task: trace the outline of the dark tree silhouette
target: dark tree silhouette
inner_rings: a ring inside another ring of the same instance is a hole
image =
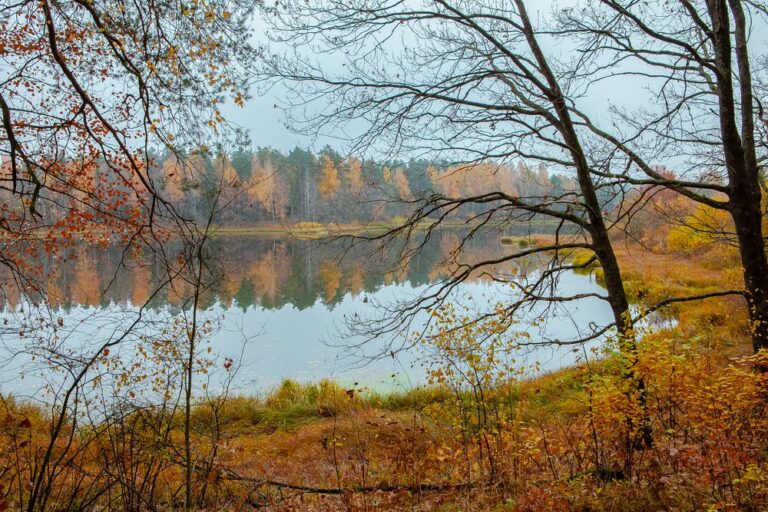
[[[764,29],[767,10],[765,3],[737,0],[679,0],[675,2],[643,2],[632,0],[598,0],[558,12],[559,36],[579,38],[583,54],[583,72],[593,71],[594,80],[609,81],[619,75],[641,78],[652,87],[649,105],[640,112],[616,110],[614,114],[622,132],[609,132],[588,121],[584,123],[611,148],[615,171],[609,176],[636,184],[652,184],[669,188],[712,208],[727,211],[732,217],[742,263],[754,352],[768,347],[768,269],[762,224],[762,168],[765,157],[765,124],[763,109],[753,76],[756,60],[750,40],[750,31]],[[660,158],[666,158],[678,167],[676,176],[662,175],[651,164]]]
[[[401,225],[379,236],[361,238],[387,244],[401,243],[404,261],[420,251],[416,227],[428,222],[425,239],[460,210],[475,208],[469,228],[454,252],[454,272],[431,292],[386,312],[384,321],[365,323],[360,328],[374,334],[401,332],[419,312],[438,306],[461,282],[477,272],[486,272],[519,285],[520,298],[507,305],[502,314],[510,317],[531,304],[546,304],[552,308],[587,296],[558,294],[556,283],[562,272],[595,264],[601,266],[608,295],[598,296],[609,303],[614,321],[576,340],[556,340],[560,343],[579,343],[602,336],[615,327],[622,352],[628,357],[627,378],[634,383],[640,402],[644,401],[643,381],[634,374],[635,342],[634,324],[610,234],[618,219],[607,220],[604,212],[625,190],[621,184],[592,171],[603,164],[591,150],[592,133],[582,125],[579,111],[568,93],[578,88],[581,77],[561,72],[562,64],[541,45],[546,36],[535,26],[522,0],[506,3],[432,1],[416,5],[396,0],[384,2],[330,0],[322,2],[286,2],[268,10],[274,21],[276,40],[300,48],[306,45],[317,53],[332,52],[346,59],[341,71],[332,71],[304,56],[269,57],[262,71],[269,81],[282,80],[294,93],[292,106],[303,106],[294,118],[296,129],[312,132],[327,128],[337,133],[353,124],[364,129],[352,139],[351,151],[437,155],[468,167],[467,179],[474,179],[471,168],[492,160],[500,163],[523,159],[575,174],[578,187],[551,195],[524,195],[497,191],[460,197],[441,193],[409,201],[413,212]],[[560,224],[554,242],[510,252],[501,258],[471,262],[463,260],[461,248],[478,232],[498,223],[547,218]],[[529,280],[494,274],[493,265],[533,257],[549,257],[547,269]],[[573,264],[568,260],[575,249],[592,251],[588,261]],[[646,424],[640,436],[647,445],[652,441]],[[306,102],[314,100],[326,108],[311,109]]]

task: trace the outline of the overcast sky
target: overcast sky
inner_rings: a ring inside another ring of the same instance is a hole
[[[284,88],[277,86],[262,95],[258,90],[252,90],[253,96],[242,109],[229,103],[223,110],[228,119],[245,128],[249,132],[253,146],[268,146],[285,151],[297,146],[318,150],[327,144],[337,149],[342,149],[343,143],[333,138],[324,136],[310,137],[298,135],[285,126],[285,114],[281,109],[276,107],[286,92]],[[635,77],[614,80],[610,83],[596,85],[590,92],[589,97],[579,100],[579,106],[593,115],[605,110],[610,102],[630,109],[643,105],[654,88]],[[753,54],[759,53],[765,56],[768,39],[768,27],[763,20],[753,20],[754,24],[750,44]],[[537,16],[546,17],[552,12],[553,1],[549,0],[529,0],[529,10]],[[257,12],[254,24],[255,44],[267,44],[266,32],[268,28]],[[339,66],[343,59],[324,55],[323,57],[330,67]],[[560,7],[579,2],[577,0],[561,0],[556,3]],[[549,51],[556,54],[563,53],[564,49],[550,46]]]
[[[286,127],[284,112],[276,106],[281,104],[281,98],[287,93],[284,88],[276,86],[265,94],[261,94],[256,90],[252,91],[253,97],[241,108],[230,103],[222,110],[228,119],[248,130],[254,147],[267,146],[286,151],[296,146],[318,150],[327,144],[340,150],[343,142],[328,136],[307,137],[294,133]],[[257,10],[254,22],[254,45],[269,44],[266,34],[269,29]],[[550,0],[530,0],[529,10],[545,17],[549,14],[554,3]],[[322,55],[327,66],[340,68],[341,57]],[[559,0],[556,5],[563,7],[579,0]],[[280,48],[271,44],[273,51]]]

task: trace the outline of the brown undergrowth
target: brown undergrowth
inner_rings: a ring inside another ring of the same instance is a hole
[[[766,510],[768,506],[768,422],[765,375],[754,372],[743,300],[737,296],[673,304],[659,315],[660,327],[644,332],[634,371],[644,379],[654,446],[640,447],[634,442],[643,415],[625,378],[626,362],[611,348],[586,356],[579,366],[525,380],[515,368],[499,369],[501,347],[468,356],[461,338],[472,340],[475,332],[458,333],[442,341],[441,353],[468,361],[476,376],[469,378],[435,362],[431,368],[433,386],[384,396],[365,389],[345,389],[333,383],[303,384],[287,381],[265,398],[231,397],[219,404],[199,404],[193,414],[197,508],[201,510],[520,510],[625,510]],[[62,474],[50,499],[51,510],[162,510],[180,507],[179,492],[183,469],[178,453],[181,431],[172,413],[133,410],[120,419],[74,435],[58,446]],[[733,253],[711,249],[685,254],[655,254],[633,247],[619,251],[627,285],[640,310],[664,299],[738,287],[740,278]],[[42,410],[5,398],[0,426],[2,507],[19,508],[24,504],[25,478],[38,459],[47,434],[47,420]]]

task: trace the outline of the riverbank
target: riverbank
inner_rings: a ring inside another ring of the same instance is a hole
[[[383,234],[404,224],[407,219],[400,217],[389,221],[349,224],[325,223],[306,221],[289,224],[279,224],[248,226],[216,226],[213,230],[216,235],[221,236],[288,236],[296,238],[317,239],[340,236],[369,235]],[[470,229],[479,225],[479,221],[451,220],[445,220],[440,222],[440,229]],[[531,226],[531,223],[490,222],[483,225],[490,227],[495,227],[501,230],[516,226]],[[413,226],[413,232],[422,232],[435,225],[434,222],[422,221]],[[557,226],[557,222],[539,221],[532,226],[536,227]],[[515,243],[523,237],[503,237],[509,243]]]
[[[263,223],[252,225],[213,225],[210,232],[215,236],[248,236],[305,239],[323,239],[344,236],[371,236],[380,235],[399,227],[407,221],[403,216],[389,220],[366,223],[328,223],[309,221],[301,221],[293,223]],[[103,246],[118,240],[112,231],[92,228],[85,232],[69,231],[64,235],[58,236],[48,229],[37,229],[24,231],[23,236],[13,236],[0,231],[0,242],[18,242],[19,238],[29,241],[58,240],[67,242],[80,241],[99,244]],[[484,223],[485,227],[497,228],[501,231],[518,227],[533,227],[532,231],[539,229],[556,228],[558,223],[546,220],[541,220],[534,223],[526,222],[504,222],[500,221]],[[457,220],[442,220],[439,229],[471,229],[479,225],[479,221]],[[417,233],[424,232],[435,224],[429,221],[423,221],[413,225],[411,231]],[[173,232],[155,227],[157,237],[174,239]],[[525,237],[513,236],[503,236],[502,242],[515,243]],[[131,233],[127,232],[118,238],[123,242]]]
[[[677,304],[668,312],[677,319],[675,327],[645,334],[636,368],[647,386],[649,416],[654,432],[654,447],[642,450],[627,448],[628,423],[642,419],[621,382],[623,363],[617,353],[544,376],[487,389],[485,398],[450,391],[450,387],[426,388],[382,398],[374,394],[350,397],[340,395],[335,404],[344,404],[326,417],[331,408],[302,400],[304,413],[286,421],[272,421],[269,431],[253,436],[247,430],[231,440],[244,453],[262,453],[260,461],[230,459],[238,475],[266,475],[273,483],[264,487],[272,493],[298,482],[310,488],[289,503],[324,510],[350,505],[353,509],[494,510],[716,510],[747,509],[765,498],[762,427],[768,426],[762,401],[764,383],[750,371],[748,331],[740,297]],[[624,248],[619,253],[629,288],[638,303],[650,307],[663,298],[699,295],[737,283],[736,261],[711,254],[685,255],[646,254]],[[283,413],[300,410],[294,406],[280,409]],[[345,488],[340,497],[331,490]],[[267,398],[273,406],[284,402]]]
[[[512,367],[503,373],[478,363],[474,368],[482,377],[468,388],[438,365],[430,368],[433,385],[386,394],[356,386],[343,387],[330,381],[308,384],[287,381],[262,397],[242,396],[212,397],[197,404],[190,418],[196,484],[202,510],[265,508],[272,510],[640,510],[760,510],[768,497],[766,386],[764,377],[752,372],[747,322],[739,296],[675,303],[667,311],[677,322],[644,335],[631,371],[644,383],[645,407],[638,407],[637,387],[627,381],[627,359],[615,350],[586,354],[580,365],[523,381]],[[105,468],[127,463],[121,476],[135,486],[151,485],[153,502],[172,509],[182,476],[179,456],[165,457],[180,450],[184,421],[177,408],[168,411],[136,410],[109,424],[98,424],[103,439],[120,440],[119,444],[87,443],[69,459],[68,471],[79,467],[80,485],[96,485]],[[651,307],[663,298],[699,295],[740,286],[737,255],[720,249],[690,254],[660,254],[623,246],[618,255],[630,293],[640,306]],[[49,421],[42,410],[5,399],[0,444],[3,453],[18,456],[16,465],[31,464],[46,439]],[[639,426],[647,421],[653,431],[653,447],[635,445]],[[146,474],[127,473],[136,464],[146,469]]]

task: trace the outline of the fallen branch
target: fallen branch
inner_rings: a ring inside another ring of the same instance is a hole
[[[688,302],[720,297],[737,295],[744,296],[746,291],[742,290],[724,290],[726,291],[721,291],[689,296],[679,297],[675,297],[663,300],[652,306],[643,310],[641,314],[634,320],[635,322],[651,313],[652,313],[661,308],[674,303]]]
[[[299,491],[306,493],[316,494],[339,495],[351,493],[399,492],[397,491],[418,492],[430,492],[461,489],[474,487],[479,484],[466,482],[460,483],[446,483],[442,484],[434,483],[421,483],[410,485],[389,484],[374,486],[363,486],[343,488],[333,488],[317,487],[265,479],[252,478],[240,475],[233,471],[228,469],[224,469],[225,477],[230,480],[247,482],[257,486],[263,485]]]

